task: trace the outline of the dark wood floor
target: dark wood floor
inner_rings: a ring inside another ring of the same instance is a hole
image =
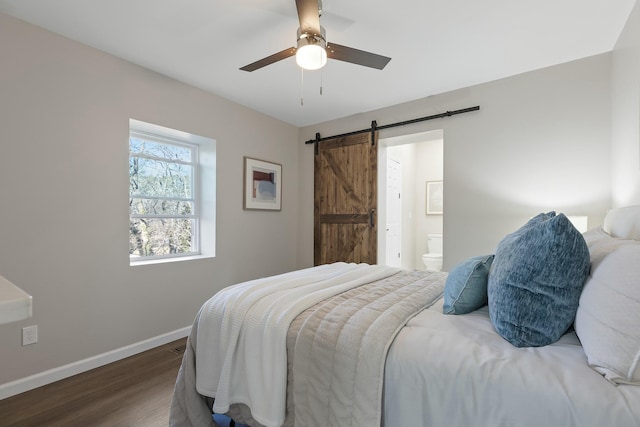
[[[14,426],[81,427],[97,426],[112,427],[164,427],[168,425],[169,409],[174,385],[186,342],[185,338],[102,367],[0,401],[0,427]]]

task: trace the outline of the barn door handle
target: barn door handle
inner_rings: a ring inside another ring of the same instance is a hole
[[[370,209],[369,216],[369,224],[370,228],[374,228],[374,221],[375,209]]]

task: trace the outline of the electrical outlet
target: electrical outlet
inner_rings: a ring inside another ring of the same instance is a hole
[[[22,345],[24,346],[37,343],[38,341],[38,333],[37,324],[32,326],[22,328]]]

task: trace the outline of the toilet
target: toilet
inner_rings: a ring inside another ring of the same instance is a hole
[[[428,253],[422,255],[422,259],[427,271],[441,271],[443,262],[442,260],[443,242],[443,236],[440,234],[428,234],[428,241],[427,243]]]

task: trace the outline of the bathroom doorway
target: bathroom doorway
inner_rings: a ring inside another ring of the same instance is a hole
[[[427,244],[429,235],[443,235],[443,213],[427,213],[426,207],[427,199],[427,183],[443,182],[443,130],[438,130],[408,135],[379,139],[378,164],[382,166],[378,168],[378,263],[410,269],[424,270],[423,254],[428,253]]]

